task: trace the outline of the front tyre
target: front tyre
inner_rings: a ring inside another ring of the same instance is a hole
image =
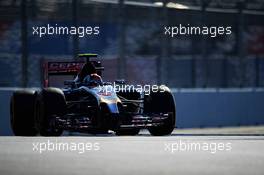
[[[170,91],[166,86],[161,86],[157,92],[151,92],[150,95],[145,95],[144,100],[144,113],[155,114],[168,114],[168,117],[163,121],[161,125],[155,126],[149,128],[149,133],[150,131],[151,135],[158,136],[168,135],[171,134],[175,127],[176,106],[174,100],[173,95]]]
[[[57,127],[55,117],[58,116],[62,116],[65,114],[66,108],[66,104],[65,97],[63,93],[60,89],[56,88],[48,88],[44,89],[40,92],[36,101],[36,119],[37,127],[41,136],[59,136],[62,134],[63,130]]]

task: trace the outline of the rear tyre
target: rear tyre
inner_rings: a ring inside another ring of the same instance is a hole
[[[175,123],[176,109],[174,99],[172,94],[168,88],[164,86],[160,87],[160,88],[158,92],[151,92],[149,96],[145,95],[144,102],[144,113],[155,113],[153,114],[167,113],[169,114],[167,119],[164,121],[162,125],[150,127],[149,130],[150,134],[156,136],[160,136],[167,135],[171,134],[175,127]],[[162,88],[164,89],[162,91],[161,87]]]
[[[10,117],[11,127],[15,136],[36,136],[37,134],[37,130],[36,130],[34,122],[35,122],[34,117],[34,106],[36,98],[35,91],[31,90],[21,90],[13,93],[10,103]]]
[[[56,126],[55,116],[62,116],[65,114],[66,108],[66,104],[65,97],[63,93],[60,89],[56,88],[47,88],[45,89],[44,89],[40,92],[36,101],[36,115],[37,127],[41,136],[60,136],[63,132],[63,130],[57,127]]]

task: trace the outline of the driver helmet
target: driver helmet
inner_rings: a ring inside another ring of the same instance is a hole
[[[92,74],[88,75],[85,77],[83,82],[86,84],[88,84],[90,86],[98,86],[103,84],[101,76],[100,76],[97,74]]]

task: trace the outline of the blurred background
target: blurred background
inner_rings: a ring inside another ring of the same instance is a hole
[[[43,85],[43,69],[42,64],[47,60],[73,60],[78,53],[99,53],[105,68],[104,79],[112,81],[117,78],[124,78],[130,83],[166,84],[170,87],[177,88],[229,88],[264,87],[264,1],[260,0],[142,0],[8,0],[1,0],[0,5],[0,87],[38,87]],[[232,35],[223,35],[213,38],[208,36],[194,35],[179,36],[172,38],[164,36],[164,25],[176,26],[180,24],[195,26],[232,26]],[[47,24],[63,26],[100,26],[100,34],[81,38],[73,35],[48,35],[41,37],[32,34],[32,27],[48,25]]]

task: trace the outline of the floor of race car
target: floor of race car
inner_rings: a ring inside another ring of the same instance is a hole
[[[74,174],[89,174],[94,175],[108,174],[119,175],[129,174],[133,175],[138,174],[196,174],[206,174],[210,175],[214,174],[237,174],[241,175],[256,174],[263,174],[264,170],[264,127],[258,127],[229,128],[207,129],[193,129],[175,130],[171,136],[157,137],[150,136],[147,131],[143,131],[137,136],[115,136],[114,134],[93,136],[80,134],[82,135],[75,136],[75,133],[70,133],[74,136],[53,137],[0,137],[0,175],[15,174],[33,175],[40,174],[46,175],[53,174],[59,174],[63,175]],[[190,150],[192,144],[196,144],[197,148]],[[217,150],[215,146],[218,145]]]

